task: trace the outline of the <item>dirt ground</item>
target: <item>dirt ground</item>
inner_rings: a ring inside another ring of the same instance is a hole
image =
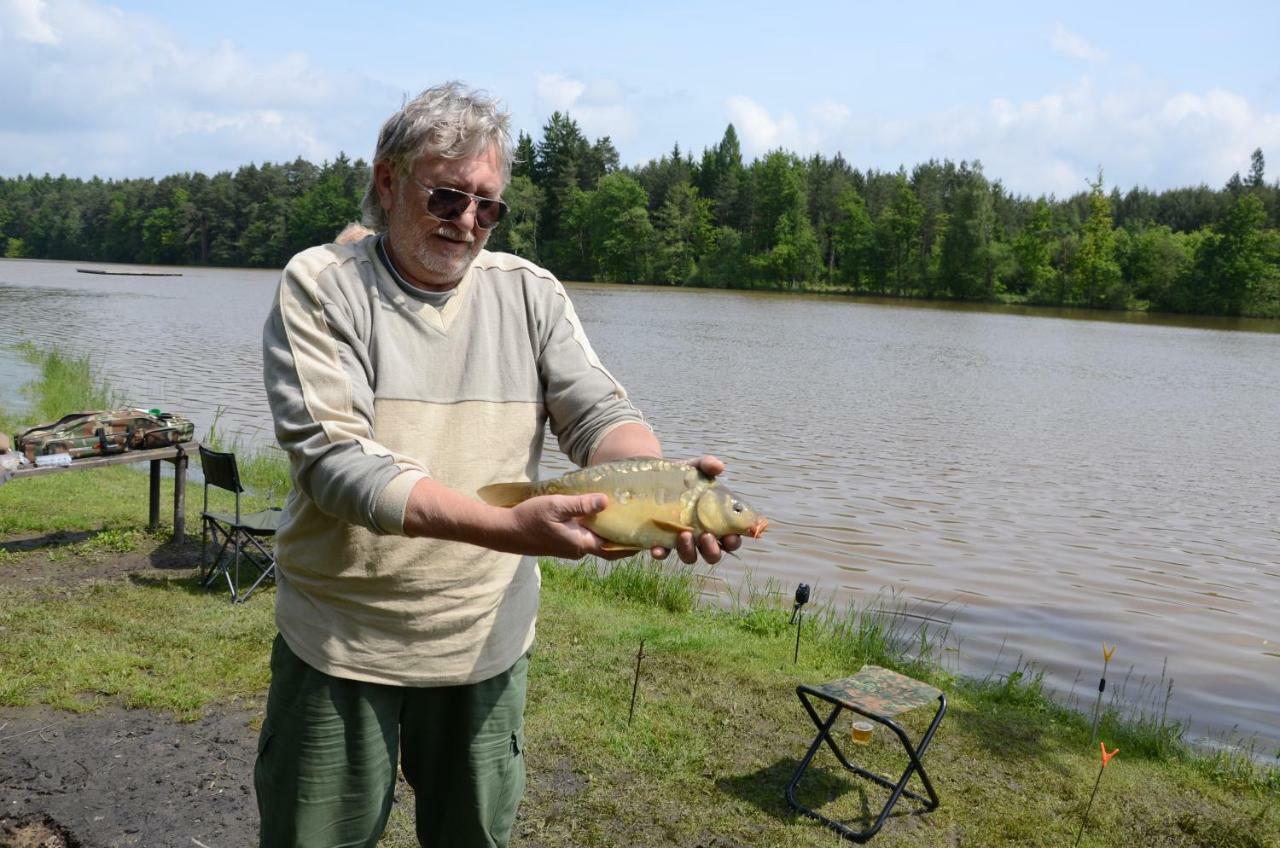
[[[182,724],[155,712],[105,708],[82,716],[42,707],[0,710],[0,845],[99,848],[122,846],[173,846],[218,848],[257,844],[257,813],[251,784],[256,735],[249,725],[257,711],[238,709],[217,711],[194,723]]]
[[[182,846],[186,848],[239,848],[257,844],[257,813],[251,778],[261,704],[243,704],[209,711],[203,719],[184,724],[163,713],[107,707],[83,715],[42,707],[0,709],[0,848],[114,848],[120,846]],[[194,570],[198,553],[195,547],[166,544],[148,552],[53,558],[44,553],[84,541],[76,533],[34,538],[9,538],[0,543],[4,550],[27,553],[21,569],[0,571],[0,581],[57,594],[89,581],[108,581],[155,569]]]
[[[0,848],[116,848],[123,845],[150,848],[244,848],[257,845],[258,817],[252,779],[258,725],[265,702],[265,691],[260,702],[210,708],[203,719],[185,724],[161,712],[105,707],[83,715],[44,707],[0,707]],[[142,553],[94,553],[84,557],[50,554],[89,540],[91,533],[0,539],[0,550],[23,553],[21,569],[0,569],[0,584],[56,595],[69,595],[90,582],[116,581],[157,570],[195,570],[199,546],[166,544]],[[574,800],[585,789],[586,780],[561,756],[531,770],[522,813],[537,808],[536,821],[523,815],[517,822],[517,842],[529,848],[539,847],[538,827],[571,815]],[[412,793],[401,778],[395,802],[411,804]]]

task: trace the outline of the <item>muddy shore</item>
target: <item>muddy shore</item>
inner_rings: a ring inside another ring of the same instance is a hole
[[[43,707],[0,709],[0,846],[62,846],[84,848],[115,848],[119,846],[171,846],[219,848],[257,844],[257,812],[251,783],[256,734],[251,725],[259,711],[235,707],[212,712],[196,722],[182,723],[156,712],[108,707],[80,715]]]
[[[241,703],[210,709],[196,722],[183,722],[163,712],[106,706],[79,714],[42,706],[0,708],[0,848],[115,848],[119,846],[178,846],[185,848],[242,848],[257,842],[257,811],[251,782],[261,703]],[[29,539],[9,538],[3,544],[8,551],[27,552],[22,569],[0,571],[1,580],[58,595],[92,582],[118,580],[149,571],[194,569],[198,553],[194,546],[164,545],[150,552],[99,556],[86,560],[50,556],[47,552],[78,541],[81,534],[58,534]]]

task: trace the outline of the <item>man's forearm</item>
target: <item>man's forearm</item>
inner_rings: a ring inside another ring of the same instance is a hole
[[[492,506],[458,492],[429,478],[424,478],[415,485],[406,504],[403,527],[405,535],[412,537],[427,537],[458,541],[509,552],[515,552],[510,538],[515,531],[511,510]]]
[[[639,423],[624,423],[610,430],[600,442],[590,457],[589,464],[595,464],[634,457],[662,457],[663,453],[660,442],[648,427]]]
[[[531,498],[511,508],[494,507],[468,497],[425,477],[415,485],[406,505],[403,527],[407,535],[444,539],[472,544],[508,553],[576,559],[586,555],[604,556],[610,553],[603,545],[604,541],[581,524],[581,519],[604,509],[607,499],[600,495],[548,495]]]

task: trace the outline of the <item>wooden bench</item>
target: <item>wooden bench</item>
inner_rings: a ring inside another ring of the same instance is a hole
[[[149,449],[130,450],[115,454],[77,459],[65,465],[51,466],[27,466],[14,471],[0,471],[0,484],[13,480],[108,466],[150,461],[149,511],[149,529],[154,531],[159,525],[161,462],[167,461],[174,465],[173,541],[181,543],[185,534],[185,499],[186,475],[190,455],[198,451],[199,443],[194,441],[175,446]]]

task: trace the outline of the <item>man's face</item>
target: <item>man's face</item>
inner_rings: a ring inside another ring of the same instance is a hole
[[[451,188],[498,200],[504,187],[497,149],[491,146],[485,154],[471,158],[453,159],[425,156],[416,161],[407,179],[399,180],[386,163],[376,164],[374,177],[382,205],[387,215],[387,242],[393,261],[410,282],[429,290],[447,290],[457,284],[487,240],[490,231],[477,226],[475,202],[457,220],[445,222],[427,213],[428,193],[421,185],[437,188]]]

